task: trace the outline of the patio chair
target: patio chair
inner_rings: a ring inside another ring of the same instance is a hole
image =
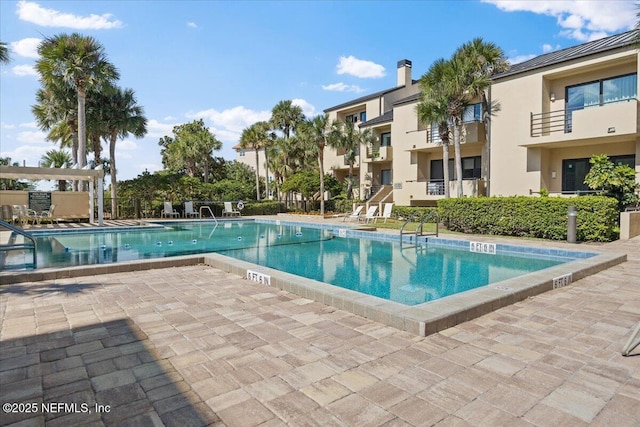
[[[375,222],[379,219],[383,219],[386,224],[386,220],[391,217],[391,215],[393,207],[393,203],[385,203],[384,208],[384,209],[381,215],[379,215],[375,216],[374,221]]]
[[[38,219],[38,215],[36,211],[28,208],[27,205],[12,205],[13,214],[12,215],[12,219],[15,223],[19,223],[23,226],[30,223],[30,222],[35,225]]]
[[[377,212],[378,206],[376,205],[369,207],[365,215],[365,217],[360,217],[359,220],[366,223],[372,222],[375,218],[376,210]]]
[[[51,205],[50,205],[49,209],[43,211],[38,214],[39,222],[48,221],[52,222],[53,224],[54,216],[54,210],[56,206],[57,205],[53,204]]]
[[[358,220],[360,216],[364,206],[360,205],[361,206],[357,206],[355,210],[351,214],[344,217],[343,222],[347,220],[352,221]]]
[[[162,213],[161,211],[161,216],[166,218],[171,217],[175,217],[175,218],[179,217],[179,212],[172,208],[171,202],[164,202],[163,206],[164,206]]]
[[[184,216],[185,218],[190,217],[199,217],[199,213],[198,212],[194,210],[193,201],[186,201],[184,204],[185,209],[184,212]]]
[[[232,203],[233,202],[224,202],[224,206],[223,213],[222,211],[223,216],[239,216],[241,215],[240,211],[236,210],[233,210]]]

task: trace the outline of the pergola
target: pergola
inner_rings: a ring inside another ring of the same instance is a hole
[[[0,166],[0,178],[7,179],[51,180],[87,181],[91,184],[97,181],[98,203],[98,225],[103,226],[104,215],[103,210],[103,185],[104,171],[101,169],[76,169],[54,168],[31,167],[9,166]],[[94,186],[89,184],[89,198],[90,202],[89,211],[89,219],[90,223],[94,223]]]

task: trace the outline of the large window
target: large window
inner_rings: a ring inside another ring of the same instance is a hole
[[[599,106],[607,103],[620,102],[636,98],[637,94],[637,73],[609,78],[567,87],[566,90],[566,112],[567,118],[565,131],[568,133],[572,131],[572,112],[578,110],[594,106]]]
[[[482,120],[482,107],[481,103],[476,103],[466,107],[463,113],[463,123],[478,122]]]
[[[482,169],[481,156],[475,156],[473,157],[468,157],[462,158],[462,179],[480,179],[482,176]],[[440,180],[444,180],[443,161],[441,160],[432,160],[430,166],[430,179],[435,181]],[[449,159],[449,180],[455,180],[455,166],[454,159]]]
[[[589,158],[583,158],[579,159],[565,159],[562,163],[562,192],[573,193],[573,192],[590,191],[590,189],[584,182],[585,178],[589,171],[591,166],[589,162]],[[623,165],[625,164],[635,169],[635,155],[623,155],[621,156],[611,156],[609,157],[612,162],[617,165]]]

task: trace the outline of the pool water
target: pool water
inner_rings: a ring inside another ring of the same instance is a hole
[[[201,222],[124,231],[63,233],[35,233],[38,251],[38,268],[100,264],[201,253],[216,252],[238,259],[408,305],[415,305],[557,265],[573,259],[526,254],[483,254],[449,247],[402,245],[398,241],[340,237],[334,236],[333,230],[241,221],[232,221],[218,224]]]

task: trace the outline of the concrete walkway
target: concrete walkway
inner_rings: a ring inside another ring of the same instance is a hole
[[[640,238],[602,246],[597,249],[628,253],[629,261],[560,289],[545,293],[422,339],[335,308],[245,280],[240,277],[203,266],[120,273],[47,282],[25,283],[0,287],[0,425],[83,426],[87,425],[366,426],[409,426],[430,425],[463,426],[640,426],[640,347],[629,357],[621,357],[621,350],[640,315]]]

